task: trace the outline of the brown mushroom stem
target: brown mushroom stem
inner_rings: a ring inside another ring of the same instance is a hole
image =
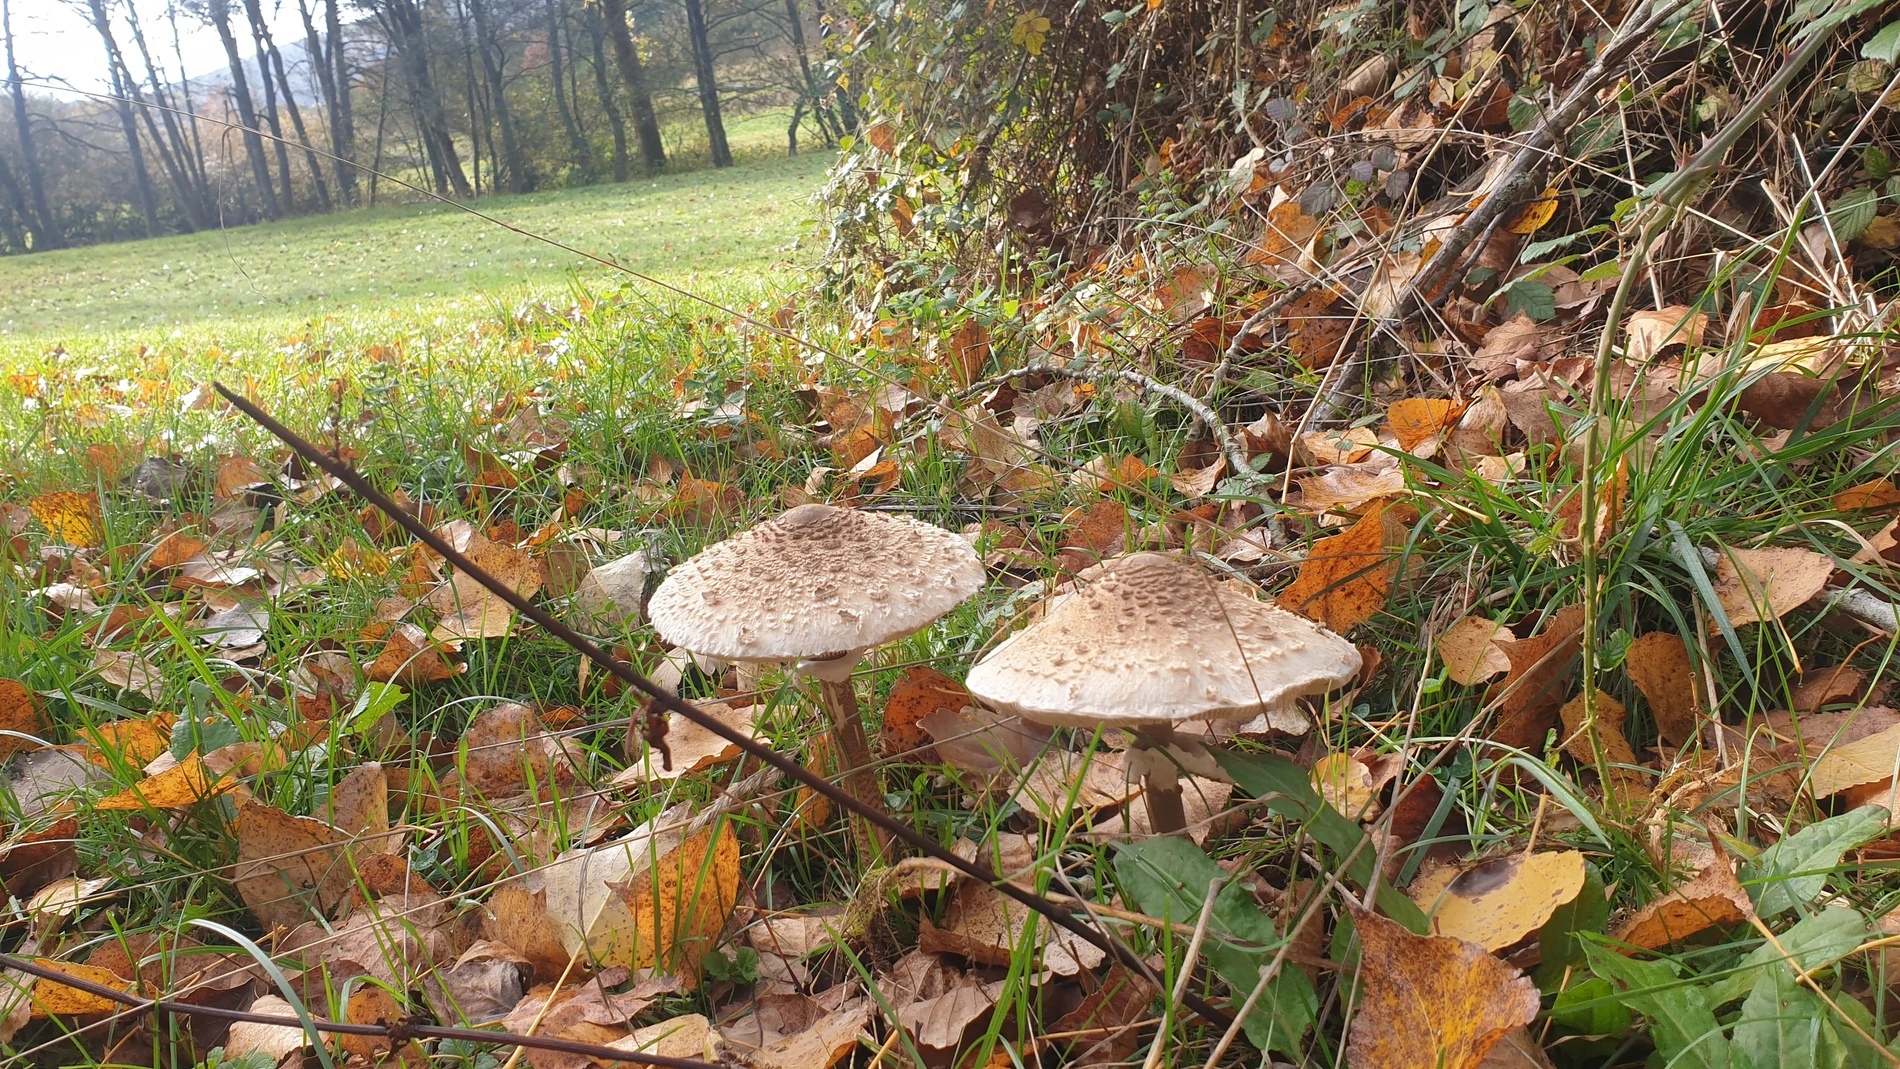
[[[1136,746],[1157,752],[1143,763],[1146,769],[1142,777],[1143,789],[1142,793],[1152,831],[1158,835],[1181,835],[1187,830],[1182,791],[1177,773],[1167,762],[1165,743],[1166,731],[1143,728],[1134,734]]]
[[[846,770],[845,784],[859,800],[881,812],[886,810],[853,684],[847,676],[838,680],[818,678],[824,706],[832,721],[834,736],[838,744]],[[876,860],[887,852],[884,838],[868,820],[858,817],[854,819],[860,843],[867,851],[869,860]]]

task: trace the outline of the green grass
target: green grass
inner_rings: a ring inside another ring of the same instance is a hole
[[[419,203],[137,242],[0,259],[0,353],[33,353],[55,343],[77,353],[104,346],[113,340],[161,342],[178,333],[211,335],[234,330],[285,331],[312,319],[422,322],[565,287],[571,276],[599,285],[607,270],[439,203]],[[762,279],[811,244],[809,196],[821,182],[832,156],[814,153],[752,162],[725,172],[702,171],[550,192],[480,200],[474,207],[500,220],[650,274],[691,286],[728,286]]]

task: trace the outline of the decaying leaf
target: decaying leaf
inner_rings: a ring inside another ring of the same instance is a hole
[[[1033,917],[1028,908],[1010,899],[986,884],[968,880],[959,883],[941,928],[925,919],[918,940],[919,951],[955,954],[979,963],[1006,966],[1023,943],[1027,926],[1034,921],[1040,946],[1040,966],[1060,976],[1070,976],[1099,967],[1106,958],[1105,952],[1064,929],[1055,929],[1039,917]]]
[[[1829,739],[1816,739],[1808,749],[1824,745],[1828,747],[1811,766],[1808,777],[1809,788],[1816,799],[1825,799],[1853,788],[1886,782],[1895,776],[1896,761],[1900,759],[1900,724],[1859,739],[1831,744]]]
[[[1361,945],[1361,1001],[1351,1023],[1347,1044],[1348,1058],[1355,1069],[1417,1069],[1428,1065],[1442,1069],[1475,1069],[1509,1031],[1530,1023],[1540,1010],[1536,986],[1518,971],[1468,941],[1444,936],[1417,936],[1378,914],[1353,906],[1352,917]]]
[[[753,1069],[830,1069],[849,1055],[858,1044],[874,1008],[873,1000],[861,996],[846,1000],[830,1009],[817,998],[793,994],[760,996],[755,1011],[720,1027],[720,1035],[742,1064]]]
[[[303,1052],[308,1044],[307,1033],[300,1027],[240,1021],[232,1024],[224,1046],[227,1058],[236,1059],[259,1053],[276,1065],[282,1064],[286,1057]],[[288,1018],[296,1016],[293,1007],[279,995],[269,994],[258,997],[248,1008],[249,1013]]]
[[[295,928],[315,915],[332,918],[347,901],[353,877],[344,847],[349,837],[323,821],[293,815],[253,800],[240,805],[237,822],[238,860],[231,877],[242,899],[265,928]]]
[[[1401,449],[1416,455],[1430,456],[1429,445],[1434,452],[1437,443],[1447,431],[1451,422],[1459,413],[1458,406],[1449,399],[1408,398],[1393,403],[1388,409],[1387,419]]]
[[[1447,677],[1453,681],[1468,686],[1485,682],[1510,669],[1510,661],[1498,640],[1512,641],[1515,637],[1501,623],[1476,616],[1460,618],[1437,637],[1436,649],[1446,669]]]
[[[1011,716],[1004,717],[979,706],[967,704],[955,710],[940,709],[921,718],[917,723],[930,735],[939,758],[956,768],[980,777],[1009,773],[1029,767],[1053,735],[1052,729]]]
[[[1712,928],[1726,928],[1745,921],[1754,909],[1747,893],[1739,884],[1726,858],[1719,855],[1691,880],[1674,891],[1653,900],[1622,923],[1611,936],[1628,946],[1621,948],[1626,955],[1639,950],[1659,949]]]
[[[125,1009],[125,1003],[41,977],[33,985],[33,1017],[112,1013]],[[104,968],[90,965],[58,961],[46,958],[36,958],[34,963],[77,979],[123,991],[131,990],[131,982]]]
[[[1535,750],[1542,746],[1545,733],[1557,723],[1557,715],[1581,641],[1583,605],[1568,605],[1547,617],[1544,628],[1534,637],[1501,643],[1511,666],[1509,675],[1497,687],[1498,719],[1489,737],[1506,745]]]
[[[1832,503],[1837,510],[1850,511],[1885,508],[1900,504],[1900,489],[1889,479],[1879,479],[1857,485],[1833,494]]]
[[[94,651],[94,668],[101,679],[124,690],[134,692],[154,702],[159,701],[163,680],[160,670],[147,659],[131,651],[100,649]]]
[[[1448,865],[1427,868],[1406,892],[1430,918],[1433,934],[1454,937],[1496,951],[1511,946],[1543,926],[1557,909],[1573,900],[1584,886],[1586,875],[1583,854],[1570,849],[1527,854],[1516,853],[1463,868]]]
[[[1700,688],[1683,639],[1673,633],[1653,632],[1636,637],[1630,644],[1624,662],[1625,672],[1647,700],[1662,739],[1679,747],[1694,737],[1700,717]]]
[[[30,500],[27,508],[54,541],[77,547],[97,547],[103,543],[103,527],[97,495],[91,492],[61,491],[38,496]]]
[[[1834,560],[1823,554],[1794,546],[1759,549],[1721,548],[1713,579],[1716,598],[1733,626],[1779,618],[1804,604],[1821,592],[1835,568]]]
[[[463,734],[459,747],[464,785],[486,797],[497,798],[532,789],[544,795],[556,785],[571,785],[577,781],[575,754],[568,743],[545,730],[534,707],[521,703],[507,702],[489,708],[474,720]]]
[[[1352,512],[1380,499],[1402,495],[1406,490],[1405,472],[1397,466],[1378,468],[1367,466],[1336,466],[1327,469],[1318,476],[1298,479],[1301,489],[1301,508],[1310,513],[1317,514],[1333,510]]]
[[[1405,541],[1405,528],[1394,511],[1380,504],[1372,508],[1344,534],[1315,542],[1295,582],[1282,591],[1277,600],[1285,607],[1317,621],[1342,634],[1381,611],[1399,569],[1394,553]]]
[[[1804,713],[1819,713],[1824,707],[1852,703],[1865,682],[1865,675],[1859,669],[1846,665],[1826,665],[1806,668],[1790,696],[1791,706],[1794,711]]]
[[[1310,777],[1315,788],[1327,803],[1342,814],[1356,821],[1370,820],[1378,815],[1380,808],[1378,797],[1382,784],[1376,784],[1370,767],[1354,753],[1338,752],[1324,756],[1314,763]]]
[[[1584,695],[1578,695],[1560,708],[1563,747],[1576,761],[1593,768],[1600,751],[1609,779],[1605,786],[1628,804],[1647,795],[1646,783],[1642,773],[1633,768],[1637,763],[1636,755],[1623,730],[1626,717],[1626,707],[1603,691],[1597,690],[1594,695],[1595,725],[1587,724]],[[1597,739],[1593,745],[1589,732],[1593,725]]]
[[[1029,764],[1013,791],[1013,800],[1048,823],[1062,822],[1073,813],[1088,813],[1126,801],[1136,790],[1128,782],[1124,753],[1098,751],[1088,755],[1066,750],[1048,750]]]
[[[953,714],[972,703],[967,689],[952,679],[926,666],[912,666],[893,688],[885,706],[879,749],[885,757],[903,758],[921,763],[934,763],[939,757],[933,748],[930,732],[922,725],[925,718],[942,711]]]
[[[0,762],[21,751],[38,748],[33,740],[43,736],[45,727],[37,696],[21,682],[9,679],[0,679],[0,733]]]
[[[445,653],[418,625],[398,622],[389,629],[384,647],[364,674],[370,681],[391,682],[407,686],[424,685],[451,679],[463,669],[447,660]]]
[[[1680,304],[1656,310],[1643,310],[1632,313],[1625,324],[1625,356],[1632,361],[1647,362],[1669,346],[1678,345],[1696,346],[1701,344],[1708,324],[1708,315]]]
[[[430,636],[439,641],[462,639],[488,639],[505,637],[513,632],[515,609],[468,574],[458,571],[429,595],[427,602],[441,614],[441,619]],[[522,597],[531,597],[545,581],[545,570],[541,562],[526,550],[473,536],[464,552],[473,562]]]

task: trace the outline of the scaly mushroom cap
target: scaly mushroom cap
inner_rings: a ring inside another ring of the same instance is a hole
[[[969,671],[968,691],[992,708],[1043,724],[1141,726],[1199,719],[1245,720],[1264,713],[1277,729],[1304,730],[1305,718],[1292,706],[1297,697],[1324,693],[1352,679],[1362,664],[1354,645],[1306,619],[1217,583],[1202,570],[1161,553],[1136,553],[1089,569],[1078,577],[1078,590],[1057,600],[1042,619],[1007,639]]]
[[[807,503],[706,549],[671,572],[647,604],[649,619],[664,638],[693,652],[746,661],[827,660],[902,638],[920,630],[971,596],[984,583],[984,569],[973,548],[960,535],[908,518]]]

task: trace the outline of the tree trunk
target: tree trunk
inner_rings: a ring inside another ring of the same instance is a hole
[[[111,84],[122,131],[125,137],[143,212],[149,234],[156,235],[159,229],[157,202],[141,146],[131,101],[122,71],[119,52],[112,31],[104,0],[87,0],[95,27],[106,50]]]
[[[478,197],[482,193],[483,139],[486,135],[493,160],[494,135],[484,105],[485,94],[476,73],[474,55],[475,46],[470,36],[468,12],[465,5],[458,1],[455,6],[457,27],[463,60],[464,92],[471,133],[471,157],[473,190]],[[491,166],[489,188],[491,193],[498,191],[497,170]]]
[[[571,108],[564,76],[562,54],[561,25],[562,21],[559,0],[547,0],[546,6],[548,19],[547,45],[550,57],[550,71],[555,103],[567,135],[571,154],[584,179],[591,179],[594,167],[592,155]]]
[[[254,48],[254,58],[258,67],[263,90],[263,114],[268,124],[271,136],[270,142],[276,156],[281,183],[281,201],[286,211],[294,213],[296,209],[292,172],[288,152],[288,140],[284,135],[277,102],[277,92],[268,63],[268,33],[258,0],[243,0]]]
[[[216,198],[212,190],[199,129],[198,118],[189,83],[183,81],[183,72],[187,69],[182,50],[182,37],[177,21],[178,4],[167,4],[167,18],[174,38],[174,53],[181,76],[181,102],[187,119],[187,128],[191,149],[189,156],[197,185],[205,199],[206,219],[218,218]]]
[[[282,95],[297,140],[303,149],[321,211],[332,211],[332,203],[319,157],[312,146],[281,57],[262,12],[259,0],[244,0],[260,46],[257,56],[261,76],[268,86],[273,76]],[[286,161],[286,188],[288,192],[288,166]],[[319,57],[312,56],[312,62],[318,62]],[[284,149],[280,141],[280,153]]]
[[[30,250],[27,238],[28,221],[32,218],[24,191],[4,157],[0,154],[0,188],[6,195],[5,211],[0,213],[0,229],[13,249],[23,253]]]
[[[126,4],[127,22],[147,71],[149,84],[165,130],[165,137],[160,137],[149,108],[143,111],[153,142],[160,146],[162,159],[185,212],[195,227],[201,228],[213,225],[215,217],[208,185],[202,181],[201,167],[194,169],[191,147],[176,119],[177,108],[157,68],[133,3]]]
[[[506,97],[502,47],[494,38],[483,0],[467,0],[476,29],[476,43],[487,79],[492,105],[500,132],[502,156],[513,192],[525,193],[533,190],[537,181],[534,171],[520,149]]]
[[[723,124],[713,55],[701,0],[684,0],[695,66],[697,88],[708,136],[710,157],[714,168],[732,167],[733,161]]]
[[[592,43],[593,63],[597,94],[609,121],[614,143],[613,167],[614,181],[624,183],[630,175],[625,124],[615,100],[615,95],[606,70],[604,33],[598,12],[592,3],[584,6],[584,17]]]
[[[809,103],[828,142],[833,139],[833,123],[812,68],[800,9],[797,0],[785,0],[788,32],[801,72],[805,98]],[[796,123],[791,137],[791,154],[796,155]]]
[[[415,0],[384,0],[394,32],[397,51],[404,63],[405,71],[422,123],[422,134],[431,156],[437,161],[439,186],[444,183],[459,197],[472,197],[473,193],[450,134],[444,110],[429,69],[424,23],[421,10]]]
[[[31,228],[34,234],[34,249],[56,249],[65,246],[64,236],[49,205],[39,155],[35,147],[22,79],[16,60],[8,0],[0,0],[0,31],[4,34],[9,88],[12,99],[17,131],[34,212]]]
[[[347,48],[340,17],[340,0],[325,0],[325,15],[328,61],[324,66],[328,74],[324,84],[328,103],[333,155],[337,157],[336,167],[339,196],[345,207],[353,205],[356,199],[357,177],[354,162],[354,129],[351,95],[352,86],[347,56]]]
[[[258,130],[258,118],[249,89],[237,41],[231,27],[228,0],[209,0],[207,16],[220,36],[226,55],[232,79],[231,89],[243,127],[243,138],[255,182],[258,186],[266,217],[273,220],[279,218],[281,213],[269,167],[268,157]]]
[[[650,173],[664,170],[666,161],[664,148],[642,65],[632,39],[624,0],[600,0],[604,25],[614,52],[616,63],[629,92],[631,108],[642,159]]]

